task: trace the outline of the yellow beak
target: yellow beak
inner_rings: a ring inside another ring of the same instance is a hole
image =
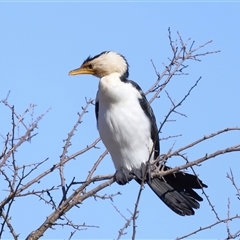
[[[69,74],[70,76],[82,74],[93,74],[94,73],[92,69],[84,68],[80,67],[80,68],[75,69],[69,72]]]

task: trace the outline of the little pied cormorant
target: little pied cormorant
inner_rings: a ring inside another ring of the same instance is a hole
[[[125,58],[118,53],[110,51],[105,51],[93,57],[89,57],[82,63],[81,67],[69,72],[69,75],[88,74],[92,74],[100,79],[96,99],[95,111],[99,133],[103,142],[110,154],[116,169],[115,178],[117,183],[123,185],[129,182],[135,175],[135,180],[141,184],[141,180],[146,169],[145,164],[149,159],[152,161],[159,156],[159,141],[158,130],[154,113],[143,92],[137,83],[128,79],[129,72],[128,71],[129,66]],[[159,198],[170,208],[176,213],[182,216],[194,214],[194,210],[200,207],[199,201],[204,200],[192,189],[200,189],[207,186],[194,175],[179,171],[177,173],[164,176],[164,179],[156,177],[147,177],[146,182]],[[164,171],[171,168],[164,166]]]

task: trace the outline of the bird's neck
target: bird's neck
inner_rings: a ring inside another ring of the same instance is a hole
[[[112,73],[108,75],[101,78],[99,82],[99,100],[102,101],[110,103],[114,103],[122,99],[122,97],[124,94],[124,90],[125,84],[121,79],[121,75],[118,73]]]

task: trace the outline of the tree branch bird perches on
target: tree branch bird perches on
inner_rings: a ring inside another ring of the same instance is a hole
[[[129,66],[125,58],[121,54],[110,51],[105,51],[93,57],[89,57],[82,63],[81,67],[69,72],[69,75],[88,74],[92,74],[100,79],[96,98],[95,113],[96,113],[97,125],[101,139],[109,152],[113,161],[116,170],[115,179],[117,183],[123,185],[129,182],[135,175],[135,180],[141,184],[144,170],[149,159],[152,163],[159,155],[159,138],[155,115],[145,95],[137,83],[128,79],[129,73]],[[145,181],[160,199],[170,208],[176,213],[182,216],[189,215],[194,215],[194,210],[200,207],[199,201],[204,200],[192,189],[200,189],[207,186],[194,175],[179,171],[176,173],[164,176],[164,178],[154,177],[146,177]],[[162,170],[169,170],[169,167],[164,166]]]

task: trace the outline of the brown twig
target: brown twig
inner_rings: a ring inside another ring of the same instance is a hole
[[[232,183],[232,184],[236,190],[237,191],[237,195],[236,193],[238,200],[240,200],[240,188],[238,188],[235,182],[234,176],[231,169],[230,168],[230,173],[231,174],[227,173],[227,178],[229,178]]]
[[[188,92],[182,99],[179,103],[175,105],[171,98],[170,99],[172,103],[172,107],[164,119],[159,128],[159,133],[160,133],[163,127],[167,121],[170,115],[174,112],[176,112],[176,110],[187,98],[190,94],[192,90],[196,87],[198,83],[201,79],[201,77],[199,77],[199,78],[195,83],[189,90]]]
[[[118,231],[118,235],[116,239],[118,240],[121,239],[122,236],[126,234],[124,231],[130,226],[132,219],[133,221],[133,216],[131,213],[131,217],[129,219],[125,217],[113,203],[112,204],[112,205],[119,214],[125,221],[125,223],[123,227]]]
[[[205,161],[215,157],[219,155],[228,153],[238,151],[240,151],[240,145],[236,145],[228,148],[222,149],[212,153],[208,154],[207,154],[204,156],[188,163],[171,169],[160,173],[154,173],[153,172],[152,177],[162,177],[169,174],[172,174],[181,170],[183,170],[195,165],[197,165]],[[169,157],[176,155],[175,156],[178,154],[175,150],[174,154],[169,154]]]
[[[36,230],[31,232],[26,239],[27,240],[31,240],[38,239],[43,235],[45,231],[53,225],[56,221],[73,207],[80,203],[81,203],[86,199],[93,195],[97,192],[107,187],[112,184],[115,181],[112,177],[111,179],[103,183],[99,184],[99,185],[88,192],[87,192],[82,195],[80,195],[80,193],[85,187],[91,183],[92,182],[88,182],[84,184],[74,191],[74,193],[67,199],[50,215],[47,218],[40,227]]]
[[[59,171],[60,175],[61,182],[62,196],[63,194],[62,201],[65,201],[67,196],[65,195],[67,194],[66,190],[66,186],[64,174],[65,159],[67,158],[66,154],[67,156],[68,149],[71,145],[71,140],[73,136],[75,131],[77,131],[78,126],[82,123],[82,119],[84,115],[88,112],[88,108],[92,103],[95,100],[89,99],[90,100],[84,99],[86,100],[86,104],[83,108],[82,106],[82,112],[77,114],[79,116],[77,120],[77,121],[70,132],[69,131],[68,136],[66,140],[64,140],[65,144],[63,148],[63,151],[61,156],[60,157]]]
[[[19,234],[16,233],[10,221],[10,217],[9,219],[7,215],[6,217],[6,215],[2,209],[0,212],[0,215],[3,219],[9,229],[9,230],[12,235],[13,239],[18,240]],[[0,235],[1,236],[2,234],[2,229]]]
[[[179,240],[187,238],[193,235],[199,233],[197,232],[203,231],[209,229],[210,229],[215,226],[222,223],[227,223],[225,222],[230,221],[236,219],[240,219],[240,216],[239,215],[235,215],[235,216],[228,218],[219,220],[216,222],[210,225],[203,227],[201,227],[198,229],[185,235],[181,237],[177,237],[176,240]]]

